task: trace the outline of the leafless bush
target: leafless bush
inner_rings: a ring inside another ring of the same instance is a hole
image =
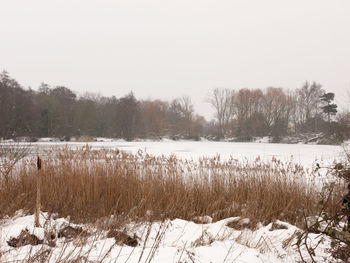
[[[325,185],[320,195],[319,208],[318,215],[312,218],[304,218],[305,226],[302,232],[296,233],[297,237],[297,241],[296,243],[299,253],[302,262],[311,262],[316,263],[317,249],[321,244],[327,242],[327,238],[331,240],[329,243],[329,251],[333,259],[329,258],[329,263],[333,260],[337,262],[349,262],[350,258],[350,235],[348,226],[346,222],[347,218],[347,214],[339,210],[333,213],[327,212],[326,205],[327,201],[331,198],[335,189],[335,183]],[[311,242],[310,236],[317,234],[317,238],[314,237],[315,242]],[[302,250],[306,249],[306,255],[303,255]]]
[[[27,155],[30,149],[30,145],[26,144],[15,143],[9,142],[10,143],[4,142],[0,142],[0,176],[5,180],[6,186],[8,183],[10,174],[16,164]]]
[[[341,179],[341,186],[337,185],[335,182],[325,185],[320,193],[319,202],[318,215],[311,220],[304,216],[305,225],[304,230],[297,235],[297,245],[302,262],[316,262],[315,258],[317,254],[316,249],[320,244],[325,242],[325,237],[331,240],[329,247],[330,253],[337,262],[350,262],[350,254],[349,207],[343,206],[341,211],[341,196],[339,197],[336,209],[330,211],[327,207],[327,203],[335,196],[334,193],[345,193],[346,189],[344,183],[348,184],[348,190],[349,192],[350,180],[350,154],[348,149],[344,145],[344,150],[345,158],[343,162],[337,163],[334,167],[330,167],[329,170],[332,174]],[[318,234],[319,236],[318,242],[311,244],[309,237],[312,234]],[[300,251],[305,247],[310,260],[307,261]]]

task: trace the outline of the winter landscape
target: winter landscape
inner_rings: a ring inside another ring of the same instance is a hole
[[[75,263],[119,262],[126,263],[164,263],[299,262],[304,263],[333,262],[350,262],[350,21],[348,0],[263,0],[98,0],[51,0],[2,0],[0,8],[0,262]]]
[[[344,150],[347,146],[273,144],[264,142],[251,143],[174,141],[137,141],[131,142],[96,137],[96,142],[58,142],[51,138],[45,138],[35,143],[25,143],[3,142],[3,145],[11,145],[28,151],[25,157],[13,168],[20,176],[12,181],[13,185],[1,190],[2,200],[7,201],[7,205],[2,204],[2,211],[14,211],[1,219],[1,244],[0,253],[2,262],[24,261],[32,262],[295,262],[303,260],[319,262],[336,261],[330,251],[332,239],[325,234],[311,233],[306,241],[314,245],[321,241],[312,258],[306,246],[297,247],[298,233],[302,233],[305,223],[296,210],[304,207],[311,223],[318,211],[311,206],[318,204],[323,185],[332,182],[337,182],[337,189],[343,189],[342,180],[334,176],[332,168],[339,162],[344,162]],[[39,226],[35,227],[34,204],[35,206],[36,155],[42,158],[41,199],[43,211],[40,211]],[[90,186],[72,186],[65,190],[65,183],[76,184],[70,176],[78,176],[81,185],[88,179]],[[128,204],[108,206],[110,201],[118,203],[118,199]],[[251,206],[248,201],[256,202],[259,198],[263,203]],[[116,188],[106,186],[110,183],[122,184]],[[50,202],[55,209],[44,210]],[[193,204],[199,197],[204,204]],[[14,191],[13,187],[22,187],[21,191]],[[337,206],[339,199],[329,206]],[[64,203],[70,204],[74,207],[64,207]],[[181,189],[187,184],[188,190]],[[100,211],[96,206],[105,207]],[[310,206],[307,202],[317,202]],[[271,210],[262,212],[256,209]],[[145,187],[138,184],[150,184]],[[189,197],[182,197],[185,192]],[[278,201],[270,198],[283,199]],[[277,208],[282,211],[272,211]]]

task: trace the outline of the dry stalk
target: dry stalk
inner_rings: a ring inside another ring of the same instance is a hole
[[[45,177],[38,168],[36,159],[26,159],[19,163],[7,187],[2,183],[0,187],[0,217],[13,214],[20,209],[33,213],[39,209],[65,217],[70,216],[74,223],[92,223],[101,218],[107,218],[113,215],[118,218],[137,222],[146,218],[151,221],[178,218],[190,220],[200,216],[212,216],[214,221],[230,217],[239,216],[250,219],[250,224],[253,228],[258,222],[267,223],[277,219],[300,225],[303,223],[303,208],[307,216],[315,215],[318,201],[318,191],[314,186],[317,179],[306,175],[302,167],[292,163],[281,163],[277,159],[267,164],[258,159],[253,163],[239,162],[235,160],[221,161],[219,156],[212,158],[202,158],[199,162],[178,160],[175,156],[165,156],[155,157],[141,152],[134,154],[113,150],[103,149],[96,151],[87,146],[81,149],[75,150],[67,148],[43,153],[45,165]],[[337,210],[340,191],[334,191],[332,197],[327,201],[326,209]],[[39,201],[34,210],[32,204]]]
[[[36,175],[37,189],[36,201],[35,210],[35,227],[39,227],[40,225],[40,208],[41,190],[41,160],[39,156],[37,158],[37,177]]]

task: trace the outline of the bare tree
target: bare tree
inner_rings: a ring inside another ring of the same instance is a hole
[[[218,123],[219,133],[219,137],[223,138],[226,133],[226,129],[228,124],[233,117],[234,112],[233,107],[233,105],[234,91],[229,89],[216,88],[212,90],[212,93],[209,98],[209,103],[215,108],[216,114],[216,118]]]
[[[317,119],[319,118],[319,113],[320,97],[324,94],[324,90],[323,90],[321,85],[315,82],[314,81],[311,85],[306,81],[303,85],[298,91],[298,105],[300,112],[300,124],[306,129],[310,129],[309,125],[311,120],[314,119],[313,125],[313,130],[317,131],[318,129]]]
[[[164,134],[166,127],[166,115],[169,107],[168,103],[160,100],[155,100],[153,101],[149,100],[141,101],[140,105],[141,109],[142,129],[146,137],[151,136],[160,136]]]
[[[184,136],[188,138],[194,136],[193,132],[194,118],[195,117],[194,112],[194,107],[192,102],[190,98],[184,95],[183,97],[175,99],[170,103],[167,115],[168,115],[168,123],[169,129],[172,135],[176,137],[180,136],[180,137]]]
[[[180,109],[182,113],[185,120],[190,121],[192,120],[194,112],[194,107],[190,97],[186,96],[184,96],[179,99],[178,100],[180,107]]]
[[[270,133],[273,135],[274,139],[278,139],[280,135],[285,134],[288,126],[288,121],[289,121],[287,113],[286,115],[287,103],[287,99],[285,94],[282,88],[269,87],[266,92],[265,96],[265,109],[267,109],[265,113],[266,118],[268,121],[268,125],[270,129]]]
[[[288,119],[288,128],[289,128],[295,133],[297,133],[297,126],[298,128],[297,119],[298,121],[297,114],[297,95],[295,91],[287,90],[286,94],[287,98],[287,110],[286,114]]]
[[[237,130],[236,132],[238,136],[248,137],[256,135],[261,132],[261,123],[262,106],[263,94],[260,89],[249,90],[251,89],[244,88],[239,90],[235,95],[234,104],[234,111],[237,118]]]

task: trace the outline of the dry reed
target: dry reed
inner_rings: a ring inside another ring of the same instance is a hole
[[[131,154],[115,150],[93,150],[87,146],[76,151],[68,148],[47,151],[42,161],[41,192],[41,210],[59,214],[64,217],[69,216],[73,221],[83,223],[92,222],[111,215],[124,216],[136,221],[140,219],[157,220],[165,218],[175,218],[192,219],[199,216],[209,215],[216,220],[233,216],[241,216],[249,218],[253,224],[260,222],[267,223],[277,219],[300,225],[304,215],[316,215],[319,198],[319,191],[315,185],[316,179],[307,178],[301,166],[290,163],[282,163],[276,160],[266,164],[258,159],[253,163],[239,162],[235,160],[221,161],[219,156],[212,158],[204,158],[197,162],[180,160],[174,156],[151,156],[141,151],[136,154]],[[19,163],[15,173],[6,184],[1,181],[0,192],[0,216],[10,215],[21,208],[32,214],[36,195],[36,160],[28,158]],[[335,191],[328,205],[329,211],[338,210],[341,191]]]

